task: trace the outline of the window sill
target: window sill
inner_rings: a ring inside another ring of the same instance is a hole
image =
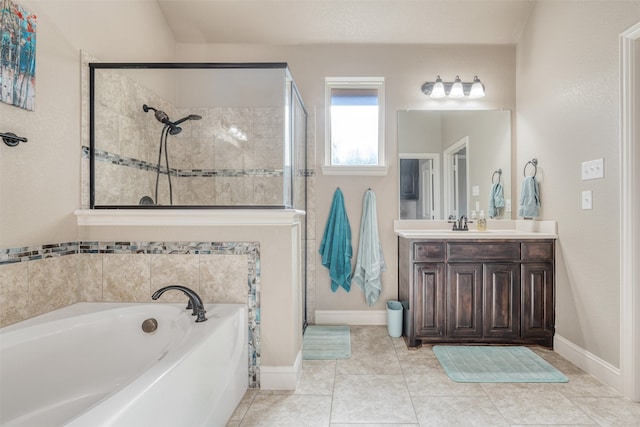
[[[340,175],[363,176],[386,176],[388,172],[388,166],[334,166],[322,165],[322,171],[323,175]]]

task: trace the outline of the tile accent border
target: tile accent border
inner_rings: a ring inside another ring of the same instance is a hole
[[[281,169],[181,169],[169,168],[170,175],[180,177],[242,177],[249,176],[272,177],[282,177],[285,172]],[[95,159],[101,162],[109,163],[120,166],[124,166],[134,168],[145,171],[151,171],[156,172],[158,169],[157,164],[151,163],[146,161],[128,157],[94,148]],[[90,155],[90,148],[82,145],[82,157],[89,159]],[[168,174],[166,166],[160,165],[160,173],[166,175]]]
[[[81,254],[184,254],[246,255],[248,262],[248,274],[247,278],[248,294],[247,298],[248,320],[249,388],[260,388],[260,243],[248,242],[111,242],[81,241],[4,249],[0,249],[0,266],[49,258]]]

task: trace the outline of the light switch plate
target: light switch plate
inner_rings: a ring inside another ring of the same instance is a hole
[[[604,158],[594,160],[582,162],[581,176],[583,181],[588,180],[603,178],[604,176]]]
[[[592,190],[582,191],[582,209],[585,210],[591,210],[593,209],[592,204]]]

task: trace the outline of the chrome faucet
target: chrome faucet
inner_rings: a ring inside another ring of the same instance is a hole
[[[179,285],[171,285],[159,289],[152,294],[152,299],[156,300],[165,292],[169,290],[178,290],[182,292],[189,298],[189,302],[186,308],[193,310],[192,315],[197,317],[195,322],[203,322],[207,320],[205,315],[206,311],[203,304],[202,300],[198,294],[194,291],[189,288]]]
[[[468,226],[468,222],[469,222],[466,216],[462,215],[456,221],[455,217],[451,216],[450,215],[448,223],[453,223],[452,231],[467,231],[469,230]]]

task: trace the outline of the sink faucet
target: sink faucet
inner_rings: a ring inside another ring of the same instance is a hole
[[[189,299],[189,304],[187,305],[187,309],[193,309],[192,315],[197,317],[195,322],[203,322],[207,320],[205,315],[206,311],[203,304],[202,300],[198,294],[194,291],[184,286],[178,285],[171,285],[159,289],[153,293],[152,298],[153,300],[157,300],[163,293],[169,290],[178,290],[183,292]]]
[[[449,223],[453,223],[452,231],[467,231],[469,230],[468,225],[468,220],[466,216],[462,215],[457,220],[452,216],[449,217]]]

